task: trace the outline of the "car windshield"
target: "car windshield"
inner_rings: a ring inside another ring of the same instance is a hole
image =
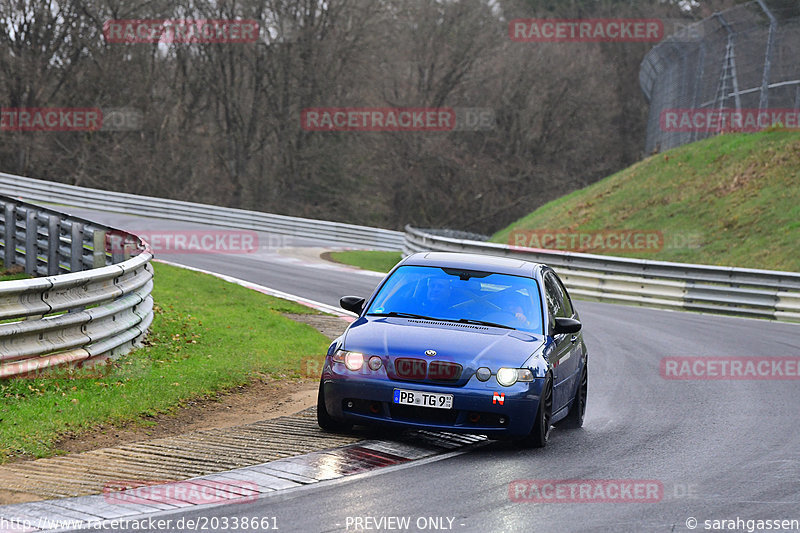
[[[381,288],[367,311],[367,315],[378,316],[401,316],[494,325],[542,334],[542,314],[537,282],[530,278],[494,273],[420,266],[400,266]]]

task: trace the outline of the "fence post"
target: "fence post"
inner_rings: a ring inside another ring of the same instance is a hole
[[[125,243],[124,236],[118,232],[112,232],[109,237],[109,241],[111,249],[112,260],[112,264],[117,264],[125,260]]]
[[[4,249],[4,257],[3,259],[5,268],[8,269],[16,264],[16,205],[10,202],[6,202],[5,205]]]
[[[700,39],[699,44],[696,79],[695,89],[693,97],[692,106],[693,109],[697,109],[702,100],[703,83],[705,75],[706,47],[705,39]],[[698,133],[696,130],[691,133],[690,142],[698,141]]]
[[[71,222],[71,235],[70,256],[69,260],[71,272],[76,272],[84,270],[83,259],[83,224],[75,222]]]
[[[59,274],[59,256],[60,234],[60,217],[50,214],[48,217],[48,240],[47,263],[47,270],[48,276],[53,276]]]
[[[106,266],[106,257],[105,253],[106,239],[106,231],[102,230],[95,230],[93,233],[93,268],[100,268]]]
[[[738,76],[736,67],[735,50],[736,41],[735,36],[736,34],[721,13],[716,13],[715,16],[726,31],[728,36],[725,56],[723,60],[723,66],[718,93],[719,103],[718,109],[721,111],[725,108],[725,103],[728,98],[726,78],[730,77],[732,84],[731,91],[734,97],[735,107],[738,112],[742,107],[738,83]]]
[[[759,110],[763,110],[768,108],[769,94],[768,95],[771,64],[771,60],[775,43],[775,36],[777,28],[777,20],[768,8],[763,0],[757,0],[762,9],[768,17],[770,21],[770,25],[766,50],[759,105]]]
[[[25,246],[25,272],[29,275],[35,275],[37,264],[37,252],[38,220],[37,213],[29,208],[26,209]]]

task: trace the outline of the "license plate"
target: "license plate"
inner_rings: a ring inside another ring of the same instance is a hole
[[[453,395],[406,390],[398,389],[394,389],[393,403],[402,405],[406,405],[435,408],[444,409],[452,409]]]

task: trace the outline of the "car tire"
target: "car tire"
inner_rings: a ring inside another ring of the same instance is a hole
[[[341,421],[331,417],[327,410],[325,403],[324,391],[322,381],[320,381],[317,404],[317,420],[319,427],[325,431],[337,433],[349,431],[352,428],[352,424]]]
[[[516,441],[517,446],[527,448],[541,448],[546,446],[551,429],[552,409],[552,396],[553,390],[551,377],[548,376],[543,387],[534,423],[530,433],[525,437]]]
[[[568,414],[559,424],[559,426],[570,429],[576,429],[583,426],[586,406],[588,387],[588,371],[587,364],[584,364],[581,371],[579,386],[578,385],[572,405]]]

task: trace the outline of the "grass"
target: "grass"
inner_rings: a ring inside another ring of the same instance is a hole
[[[27,279],[32,276],[27,275],[21,267],[14,267],[10,269],[6,269],[2,261],[0,261],[0,282],[4,281],[8,281],[22,279]]]
[[[663,248],[657,251],[641,251],[623,254],[609,249],[608,254],[660,260],[793,271],[800,271],[800,132],[766,131],[761,133],[722,135],[656,155],[601,181],[544,205],[492,236],[492,241],[513,244],[517,234],[511,232],[538,229],[563,229],[571,231],[622,230],[659,231],[663,236]]]
[[[355,266],[363,269],[386,273],[390,271],[402,258],[401,252],[385,251],[355,251],[349,251],[331,252],[329,256],[331,260],[344,264]]]
[[[156,281],[153,293],[156,304],[154,320],[146,347],[134,351],[110,364],[82,370],[57,370],[43,377],[0,381],[0,463],[18,457],[41,457],[56,454],[55,444],[63,435],[74,435],[100,425],[134,422],[147,425],[150,418],[158,414],[172,412],[189,400],[213,396],[266,375],[278,379],[303,377],[303,358],[323,356],[330,341],[312,327],[287,319],[280,313],[310,313],[309,309],[293,303],[264,295],[207,275],[155,263]]]

